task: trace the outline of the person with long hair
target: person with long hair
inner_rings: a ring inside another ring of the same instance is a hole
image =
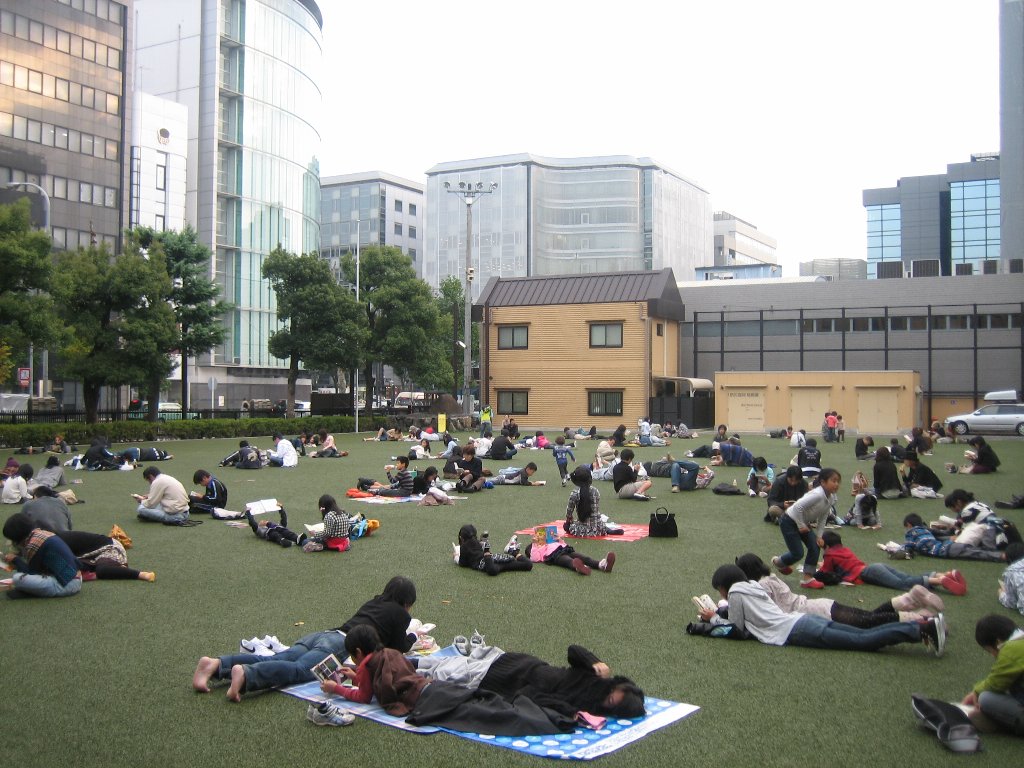
[[[575,487],[568,500],[563,530],[571,536],[586,537],[596,537],[622,534],[622,529],[610,528],[602,518],[600,511],[600,492],[593,486],[591,470],[585,466],[577,466],[570,475],[570,479]]]
[[[7,519],[2,529],[3,536],[14,544],[16,552],[3,555],[4,561],[13,566],[12,588],[7,597],[15,598],[32,596],[37,597],[61,597],[74,595],[81,591],[82,574],[77,560],[69,548],[55,533],[39,528],[25,514],[17,513]]]

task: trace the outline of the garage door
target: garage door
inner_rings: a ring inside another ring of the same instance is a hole
[[[895,434],[900,423],[899,414],[899,389],[895,387],[858,388],[858,419],[855,426],[858,432],[862,434],[880,433],[885,434]]]
[[[809,436],[816,436],[820,434],[821,428],[825,413],[833,409],[831,402],[831,387],[790,387],[790,423],[795,430],[805,429]]]
[[[727,423],[730,431],[763,431],[765,427],[764,422],[764,390],[760,388],[750,388],[748,389],[728,389],[726,393],[727,399]]]

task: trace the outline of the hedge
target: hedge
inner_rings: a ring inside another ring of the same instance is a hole
[[[150,422],[135,420],[114,421],[91,424],[77,422],[61,423],[0,425],[0,447],[17,449],[29,446],[46,446],[56,434],[62,434],[67,442],[84,450],[94,435],[104,435],[111,443],[188,439],[265,436],[280,432],[287,435],[296,434],[302,430],[315,431],[323,428],[330,432],[344,433],[354,431],[354,418],[350,416],[312,417],[297,419],[269,418],[215,419],[178,420]],[[374,430],[389,425],[388,416],[361,417],[360,430]]]

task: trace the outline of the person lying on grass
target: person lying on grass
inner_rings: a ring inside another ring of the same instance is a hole
[[[408,653],[418,636],[407,631],[411,620],[410,610],[416,601],[416,590],[412,580],[396,575],[387,584],[381,594],[363,604],[353,616],[338,628],[312,633],[301,638],[285,651],[268,656],[244,653],[215,657],[201,657],[193,675],[193,688],[200,693],[209,692],[211,679],[230,681],[226,698],[239,703],[243,694],[315,680],[311,669],[332,654],[345,654],[345,636],[354,628],[361,625],[371,625],[385,646],[401,653]]]
[[[716,624],[733,624],[742,632],[747,632],[764,644],[782,646],[788,645],[821,649],[875,651],[887,646],[902,643],[925,643],[937,656],[941,656],[945,648],[946,632],[944,615],[940,613],[933,618],[912,622],[896,622],[868,628],[855,627],[833,621],[817,615],[786,613],[779,608],[761,584],[753,581],[736,565],[722,565],[714,572],[711,585],[728,603],[727,619],[719,616],[715,609],[700,611],[701,620]]]
[[[904,573],[886,564],[874,563],[867,565],[856,556],[849,548],[844,546],[840,535],[834,531],[825,531],[822,535],[825,554],[821,569],[817,574],[831,574],[835,581],[846,585],[867,584],[898,590],[909,590],[918,585],[931,589],[941,586],[953,595],[962,596],[967,592],[967,582],[957,569],[941,572],[935,571],[917,576]]]
[[[909,513],[903,520],[906,544],[904,546],[907,550],[926,556],[940,558],[975,560],[993,562],[1003,562],[1005,558],[1002,552],[964,544],[950,539],[938,539],[935,535],[925,524],[921,516],[916,513]]]
[[[870,611],[842,604],[834,600],[825,598],[809,598],[802,594],[795,594],[782,579],[772,574],[762,559],[754,553],[747,553],[736,559],[736,564],[745,574],[750,581],[755,581],[762,586],[776,605],[785,613],[801,613],[818,615],[842,624],[859,627],[871,627],[899,621],[914,621],[929,617],[943,610],[944,606],[940,598],[919,585]]]
[[[494,554],[490,552],[489,547],[485,549],[483,544],[478,537],[477,529],[471,524],[466,524],[461,527],[458,533],[459,549],[458,566],[482,571],[492,576],[508,571],[531,571],[532,563],[524,555],[505,553]]]
[[[76,557],[83,576],[83,582],[96,579],[111,580],[138,580],[153,582],[156,578],[155,573],[150,571],[138,571],[127,566],[128,559],[124,546],[118,540],[104,534],[70,530],[56,532]]]
[[[573,547],[566,544],[557,533],[555,526],[540,526],[535,529],[532,542],[528,545],[525,553],[532,562],[549,564],[573,570],[582,575],[589,575],[594,568],[607,573],[611,572],[616,561],[615,552],[608,552],[605,557],[599,561],[576,551]]]
[[[326,680],[320,685],[323,692],[361,703],[368,703],[374,698],[391,714],[403,715],[413,710],[427,686],[456,685],[463,688],[494,693],[509,702],[523,694],[537,703],[571,716],[579,712],[618,717],[639,717],[645,713],[643,691],[628,678],[611,676],[609,666],[581,646],[569,646],[569,668],[558,668],[530,654],[507,653],[496,647],[482,646],[473,650],[470,656],[426,657],[410,660],[393,650],[382,647],[372,628],[359,626],[346,637],[346,648],[358,668],[342,668],[341,674],[356,684],[352,688],[334,680]]]

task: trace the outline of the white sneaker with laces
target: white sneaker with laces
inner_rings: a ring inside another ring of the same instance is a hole
[[[347,726],[352,724],[355,719],[355,715],[327,702],[324,702],[318,705],[313,703],[309,704],[306,715],[307,719],[316,725],[325,726]]]
[[[254,637],[248,640],[244,640],[240,641],[240,652],[254,654],[260,656],[272,656],[274,652],[264,644],[262,638]]]
[[[262,644],[271,650],[275,654],[286,650],[290,647],[280,642],[277,636],[266,635],[262,640]]]

